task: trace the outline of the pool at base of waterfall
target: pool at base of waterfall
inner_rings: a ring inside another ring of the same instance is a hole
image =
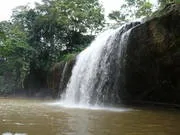
[[[8,99],[0,98],[0,135],[179,135],[180,133],[179,127],[180,123],[180,111],[174,109],[136,108],[125,108],[127,107],[113,109],[107,107],[103,109],[99,108],[90,109],[81,107],[77,108],[73,107],[69,108],[55,103],[52,101],[41,100],[19,99]]]

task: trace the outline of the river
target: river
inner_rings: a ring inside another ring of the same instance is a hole
[[[108,110],[94,109],[85,109],[65,108],[58,105],[53,104],[52,101],[41,100],[19,99],[5,99],[1,98],[0,101],[0,135],[180,135],[180,111],[173,109],[154,109],[130,108],[112,109]]]

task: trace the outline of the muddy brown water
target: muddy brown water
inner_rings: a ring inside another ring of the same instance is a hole
[[[153,109],[131,108],[121,108],[114,110],[104,110],[98,109],[94,110],[90,109],[85,109],[65,108],[58,105],[51,105],[51,101],[19,99],[0,99],[0,135],[180,135],[180,111],[173,109]]]

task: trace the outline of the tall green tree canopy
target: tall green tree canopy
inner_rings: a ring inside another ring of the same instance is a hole
[[[21,24],[21,26],[28,35],[28,41],[29,45],[33,47],[36,51],[33,58],[37,58],[33,60],[36,66],[45,67],[49,66],[53,62],[57,61],[62,54],[71,52],[79,50],[82,46],[86,46],[91,41],[93,37],[92,32],[97,32],[102,29],[104,22],[104,17],[102,9],[97,0],[76,0],[72,1],[66,0],[43,0],[42,4],[37,3],[35,8],[33,9],[26,6],[23,6],[16,9],[12,17],[13,19],[13,23],[17,24]]]
[[[0,22],[0,76],[7,72],[10,72],[14,79],[17,87],[23,87],[23,82],[27,75],[33,74],[37,79],[40,75],[39,80],[46,81],[46,76],[47,72],[52,65],[53,64],[61,60],[70,53],[74,53],[78,52],[84,48],[93,40],[94,36],[93,34],[99,32],[104,26],[104,22],[105,22],[102,8],[98,1],[99,0],[72,0],[74,1],[66,0],[44,0],[40,3],[36,3],[34,8],[29,7],[28,5],[24,6],[20,6],[14,9],[12,16],[12,20],[9,22]]]
[[[12,22],[3,21],[5,22],[0,22],[0,26],[2,33],[3,31],[3,36],[1,36],[0,49],[0,76],[4,75],[5,73],[12,74],[8,76],[11,76],[9,81],[12,83],[12,81],[15,83],[16,87],[23,87],[23,81],[25,77],[29,70],[29,58],[28,54],[32,51],[31,47],[28,45],[27,40],[26,33],[17,25],[10,23]]]
[[[121,24],[122,24],[129,21],[133,19],[139,18],[147,16],[150,16],[152,14],[152,10],[153,6],[152,3],[149,2],[149,0],[125,0],[125,1],[121,6],[119,11],[114,11],[108,15],[109,19],[113,20]]]
[[[114,20],[115,21],[119,24],[122,24],[137,18],[145,17],[149,17],[149,16],[153,15],[154,11],[156,14],[156,10],[158,11],[162,8],[163,8],[168,4],[175,3],[180,4],[180,0],[157,0],[157,4],[159,5],[153,5],[150,0],[124,0],[124,3],[123,3],[118,11],[112,11],[108,16],[110,20]]]

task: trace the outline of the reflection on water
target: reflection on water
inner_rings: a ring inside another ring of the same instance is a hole
[[[69,108],[64,108],[57,105],[49,105],[42,101],[33,100],[7,99],[0,99],[0,135],[179,135],[180,133],[179,124],[180,126],[180,112],[176,110],[170,110],[140,109],[126,109],[122,111],[94,110]]]

